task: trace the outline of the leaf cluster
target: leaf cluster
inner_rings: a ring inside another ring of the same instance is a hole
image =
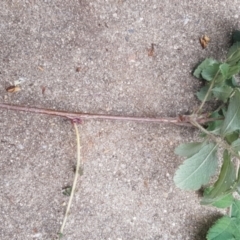
[[[240,239],[240,202],[234,198],[235,193],[240,194],[240,175],[239,171],[240,151],[240,88],[236,81],[235,75],[240,72],[240,31],[233,32],[233,44],[230,48],[225,61],[221,62],[211,58],[205,59],[195,70],[193,75],[204,82],[205,84],[196,95],[201,102],[202,102],[197,112],[190,116],[192,119],[191,123],[202,131],[201,137],[203,141],[182,144],[175,149],[175,153],[186,158],[186,159],[176,172],[174,178],[175,184],[180,188],[186,190],[197,190],[204,186],[204,193],[200,204],[208,205],[212,205],[219,208],[231,207],[232,210],[230,216],[221,218],[208,232],[207,239],[216,240]],[[194,119],[195,116],[200,114],[205,103],[210,100],[218,100],[221,104],[216,110],[209,114],[210,118],[216,119],[203,126],[199,125]],[[213,185],[209,185],[213,176],[217,173],[219,162],[221,163],[221,169],[217,179]],[[222,158],[218,159],[219,148],[223,150]]]
[[[232,204],[232,208],[230,216],[225,216],[219,219],[212,227],[208,232],[207,237],[208,240],[235,240],[240,239],[240,227],[239,229],[240,223],[240,201],[238,200],[234,200]]]

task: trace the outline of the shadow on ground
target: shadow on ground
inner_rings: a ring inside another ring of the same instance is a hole
[[[194,235],[193,240],[201,240],[206,239],[207,233],[210,228],[214,225],[216,221],[222,217],[223,215],[219,213],[220,214],[205,216],[207,217],[203,220],[205,221],[197,222],[196,221],[196,226],[198,226],[195,236]]]

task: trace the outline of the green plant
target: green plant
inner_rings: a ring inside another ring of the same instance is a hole
[[[240,161],[240,86],[234,76],[240,72],[240,31],[233,32],[233,44],[228,53],[226,61],[222,62],[209,58],[205,59],[194,71],[194,76],[202,80],[205,84],[196,95],[202,103],[196,112],[190,115],[183,115],[173,118],[153,118],[131,117],[107,115],[69,112],[27,107],[0,103],[0,108],[11,110],[30,112],[64,117],[70,120],[74,125],[77,142],[77,163],[73,185],[65,189],[64,193],[70,196],[69,201],[63,223],[59,233],[59,239],[63,234],[64,227],[70,210],[78,175],[82,175],[82,171],[80,157],[80,139],[76,123],[80,123],[84,120],[93,119],[134,121],[143,122],[167,123],[176,124],[182,126],[193,126],[197,128],[201,131],[200,139],[202,141],[182,144],[176,148],[175,153],[179,155],[187,158],[175,173],[174,180],[177,187],[186,190],[197,190],[204,187],[204,193],[200,204],[207,205],[212,205],[219,208],[229,208],[229,214],[219,219],[209,230],[207,236],[207,240],[227,240],[240,239],[240,173],[239,169]],[[208,113],[203,112],[206,101],[216,101],[220,104],[218,108]],[[219,166],[218,157],[222,153],[221,166],[218,177],[215,183],[209,185],[212,181],[212,176],[216,175]]]
[[[197,94],[198,99],[202,102],[198,110],[190,116],[190,123],[199,129],[202,133],[200,142],[195,142],[183,144],[176,148],[175,153],[179,155],[187,158],[175,173],[174,180],[176,185],[180,188],[186,190],[198,190],[204,186],[203,197],[200,204],[207,205],[212,205],[219,208],[223,208],[230,207],[229,216],[225,216],[218,220],[209,230],[207,236],[207,240],[225,240],[240,239],[240,201],[238,200],[240,192],[240,174],[239,170],[240,152],[240,140],[239,136],[240,130],[240,89],[234,76],[240,72],[240,32],[236,30],[233,34],[233,44],[229,51],[225,62],[220,62],[211,58],[205,59],[195,70],[193,74],[196,77],[204,81],[205,84]],[[209,117],[217,119],[202,126],[194,119],[201,113],[206,101],[218,100],[220,105],[217,109],[209,113]],[[222,151],[221,168],[218,178],[213,185],[205,185],[211,182],[211,177],[216,174],[218,167],[218,158],[219,148]]]

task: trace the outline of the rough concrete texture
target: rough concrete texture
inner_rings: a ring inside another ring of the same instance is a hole
[[[117,0],[69,1],[0,0],[0,102],[82,112],[113,114],[132,116],[175,116],[180,113],[192,112],[199,103],[194,95],[201,84],[191,76],[191,71],[198,62],[209,56],[222,59],[230,44],[230,31],[239,27],[239,0],[223,1],[206,0],[180,1],[135,1]],[[92,240],[99,239],[119,240],[132,239],[161,240],[183,239],[198,240],[204,239],[209,226],[219,217],[220,213],[215,209],[200,205],[198,195],[193,192],[185,192],[176,188],[173,182],[174,173],[183,160],[173,153],[175,147],[180,143],[196,139],[198,132],[192,129],[176,126],[128,122],[98,121],[87,121],[80,125],[82,159],[84,163],[84,174],[79,181],[71,212],[65,230],[63,239],[71,240],[76,239]],[[1,110],[0,125],[1,137],[0,148],[1,157],[0,166],[1,183],[0,188],[0,240],[54,239],[61,225],[68,198],[62,194],[62,188],[72,184],[76,154],[75,134],[71,123],[61,118]],[[7,93],[5,89],[19,79],[25,81],[21,84],[22,90],[16,93]],[[211,39],[208,49],[203,50],[199,43],[199,37],[206,33]],[[155,44],[153,56],[150,50],[151,44]]]

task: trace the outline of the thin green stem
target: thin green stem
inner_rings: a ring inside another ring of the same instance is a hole
[[[229,206],[228,216],[231,217],[232,213],[232,205]]]
[[[73,123],[76,135],[77,147],[77,164],[74,178],[71,192],[68,203],[64,218],[62,225],[59,232],[59,235],[63,235],[63,231],[69,214],[72,203],[73,198],[77,183],[78,176],[79,174],[79,170],[81,165],[80,150],[81,146],[80,145],[80,138],[78,128],[76,123]]]

